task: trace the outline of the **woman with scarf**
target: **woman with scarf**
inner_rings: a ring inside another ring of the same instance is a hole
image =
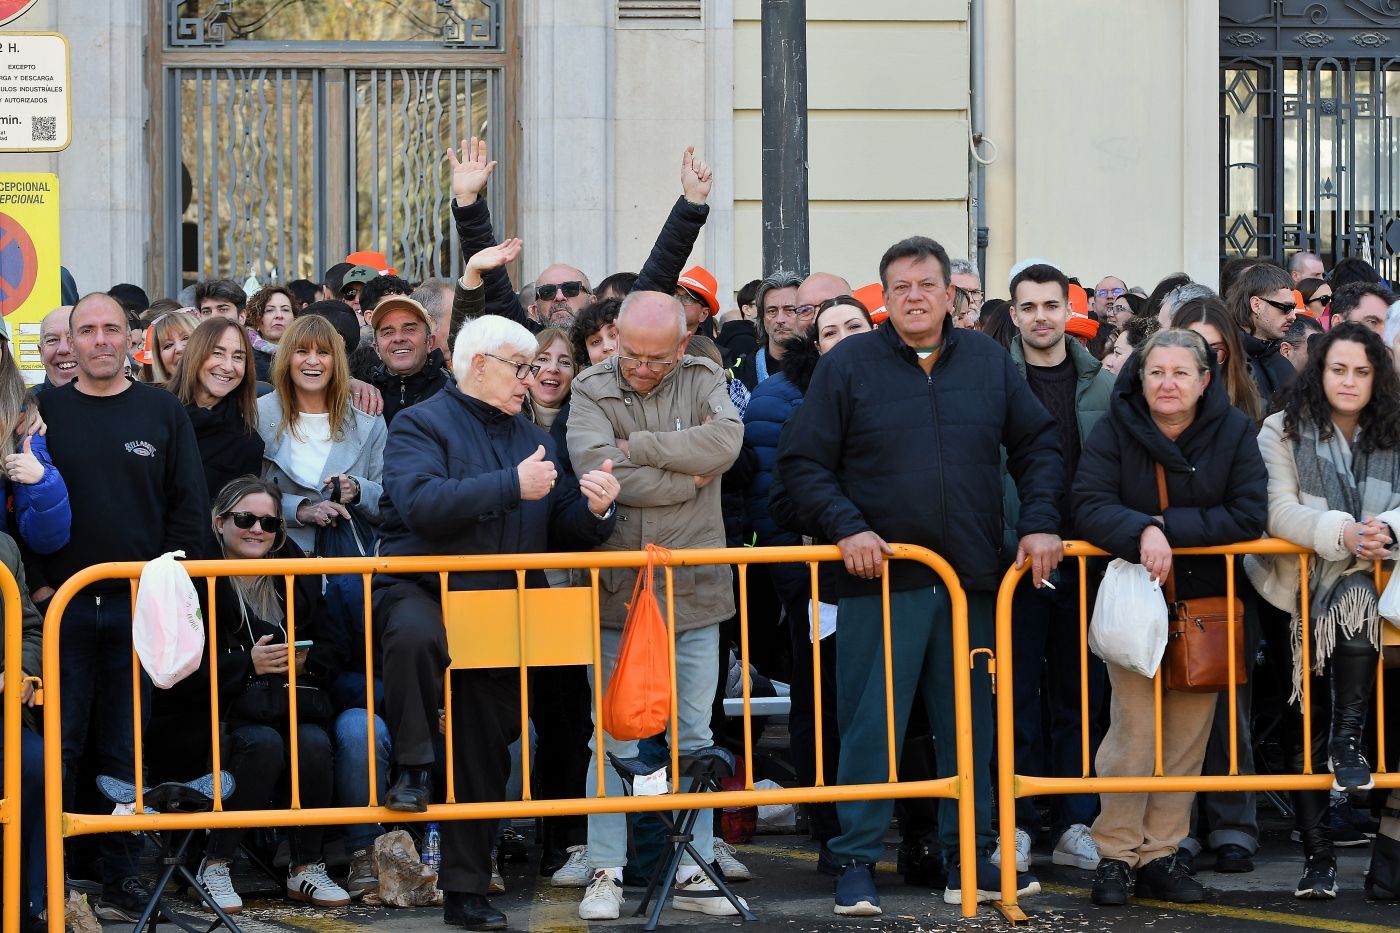
[[[1293,652],[1293,703],[1302,700],[1304,676],[1309,678],[1313,767],[1330,767],[1337,791],[1357,791],[1374,786],[1362,746],[1362,733],[1370,706],[1378,663],[1381,625],[1372,562],[1395,557],[1395,528],[1400,526],[1400,383],[1381,338],[1358,324],[1338,324],[1324,337],[1295,381],[1280,394],[1281,410],[1265,420],[1258,440],[1269,472],[1269,533],[1317,552],[1309,567],[1308,631],[1311,671],[1303,671],[1299,559],[1295,556],[1248,559],[1245,565],[1260,594],[1290,615]],[[1295,893],[1300,898],[1335,898],[1337,869],[1328,828],[1328,794],[1320,790],[1294,793],[1305,854],[1304,872]],[[1298,771],[1302,766],[1301,742],[1292,751]]]

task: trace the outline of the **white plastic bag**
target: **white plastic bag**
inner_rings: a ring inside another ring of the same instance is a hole
[[[1098,592],[1088,635],[1088,647],[1102,660],[1150,678],[1156,675],[1166,644],[1168,633],[1167,606],[1160,587],[1142,565],[1116,558],[1110,563]]]
[[[1389,580],[1380,598],[1378,609],[1380,616],[1396,627],[1400,627],[1400,564],[1392,571]]]
[[[158,688],[167,689],[193,672],[200,666],[205,644],[204,624],[197,593],[189,575],[175,558],[184,556],[184,551],[165,553],[146,564],[141,574],[133,621],[133,644],[144,669]]]

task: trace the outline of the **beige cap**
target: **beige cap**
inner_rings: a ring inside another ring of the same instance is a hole
[[[377,330],[384,316],[388,313],[395,310],[405,310],[416,314],[423,322],[426,327],[431,331],[433,324],[426,311],[420,303],[406,296],[392,295],[386,297],[376,305],[372,312],[370,322],[372,330]]]

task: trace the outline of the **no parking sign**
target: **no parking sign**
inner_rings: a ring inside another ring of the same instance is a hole
[[[56,175],[44,173],[0,173],[0,311],[9,327],[13,352],[30,385],[42,381],[43,372],[38,350],[39,324],[45,315],[61,302],[58,181]]]

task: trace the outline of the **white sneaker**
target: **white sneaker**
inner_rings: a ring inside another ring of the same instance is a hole
[[[241,898],[232,885],[229,862],[223,861],[210,862],[206,859],[201,863],[197,876],[197,880],[218,907],[228,914],[236,914],[241,912],[243,905]]]
[[[738,916],[739,912],[719,890],[703,871],[697,869],[686,879],[675,884],[672,905],[675,909],[699,912],[714,916]],[[739,899],[746,909],[746,901]]]
[[[1096,870],[1100,862],[1100,853],[1088,826],[1080,822],[1072,825],[1062,834],[1055,847],[1052,856],[1052,864],[1070,866],[1086,870]]]
[[[566,863],[551,876],[551,885],[561,887],[588,887],[593,877],[588,867],[587,852],[587,845],[578,845],[567,847],[568,857]]]
[[[735,882],[752,880],[752,875],[749,869],[737,859],[735,848],[723,840],[716,838],[714,844],[715,862],[719,869],[720,873],[726,882]]]
[[[1015,847],[1016,869],[1017,873],[1029,871],[1032,840],[1030,834],[1025,830],[1017,827],[1015,837]],[[991,863],[999,867],[1001,863],[1001,847],[999,841],[990,858]]]
[[[323,862],[306,864],[300,871],[289,873],[286,884],[286,891],[289,899],[312,904],[317,907],[332,908],[348,906],[351,902],[350,895],[330,878]]]
[[[600,869],[593,873],[593,878],[579,906],[579,917],[584,920],[615,920],[619,918],[622,905],[625,899],[621,883],[605,869]]]

